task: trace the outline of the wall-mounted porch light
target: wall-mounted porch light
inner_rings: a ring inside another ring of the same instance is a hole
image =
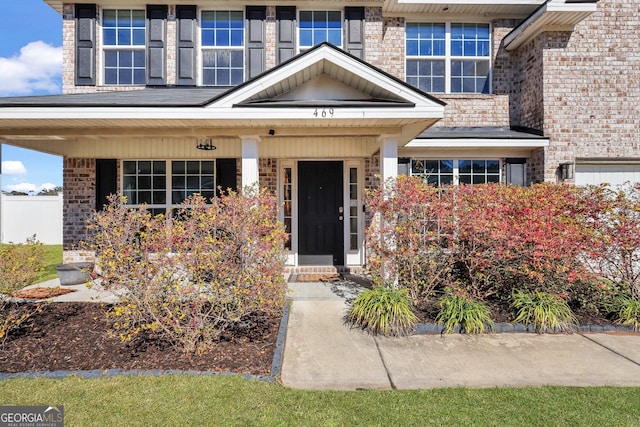
[[[567,180],[574,179],[575,173],[575,163],[573,162],[563,162],[565,163],[560,163],[559,168],[560,177],[563,181]]]
[[[213,138],[204,138],[206,139],[199,140],[198,144],[196,146],[197,149],[202,150],[210,151],[212,150],[216,150],[217,148],[213,143]]]

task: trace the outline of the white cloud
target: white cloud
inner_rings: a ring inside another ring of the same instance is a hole
[[[2,166],[1,170],[3,175],[24,175],[27,173],[26,169],[24,165],[21,161],[3,161],[1,166]]]
[[[40,186],[40,190],[38,191],[47,190],[51,190],[55,188],[56,186],[55,184],[51,183],[45,183],[41,185]]]
[[[4,190],[8,192],[16,191],[26,193],[32,193],[36,194],[44,190],[50,190],[56,187],[56,185],[51,183],[45,183],[39,186],[32,183],[23,182],[14,185],[10,184],[4,186]]]
[[[6,191],[10,192],[14,191],[28,193],[35,192],[35,193],[39,192],[39,187],[34,184],[23,182],[25,183],[21,183],[14,185],[6,185],[5,187]]]
[[[60,78],[62,71],[62,47],[54,47],[42,41],[34,41],[21,48],[19,55],[9,58],[0,58],[0,96],[8,96],[29,95],[35,92],[56,93],[60,91]]]

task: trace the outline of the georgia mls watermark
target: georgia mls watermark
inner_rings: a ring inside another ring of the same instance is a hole
[[[56,406],[0,406],[0,427],[64,427],[64,409],[62,405]]]

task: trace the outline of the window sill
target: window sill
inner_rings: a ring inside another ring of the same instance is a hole
[[[469,93],[442,93],[432,92],[429,94],[441,99],[486,99],[493,98],[497,96],[496,94],[491,94]]]

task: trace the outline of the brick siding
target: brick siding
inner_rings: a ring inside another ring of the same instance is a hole
[[[522,126],[542,131],[551,141],[550,147],[533,151],[529,165],[529,177],[534,181],[555,181],[559,163],[582,157],[639,157],[640,145],[637,130],[640,126],[640,50],[636,37],[640,32],[640,22],[637,18],[639,0],[599,0],[598,11],[577,26],[573,32],[559,31],[542,33],[514,52],[506,52],[502,40],[519,22],[513,19],[497,19],[492,22],[492,94],[434,94],[447,103],[444,117],[436,126]],[[365,60],[400,79],[405,79],[405,19],[401,17],[384,17],[382,7],[368,5],[365,9]],[[77,93],[137,89],[133,87],[74,87],[75,49],[74,5],[63,5],[63,93]],[[169,84],[175,83],[175,4],[169,10],[167,29],[167,75]],[[269,5],[267,9],[265,56],[267,70],[275,65],[275,5]],[[96,34],[97,70],[101,70],[101,23],[97,22]],[[274,189],[277,181],[262,172],[268,165],[261,163],[261,180]]]
[[[276,66],[276,34],[277,30],[276,23],[276,6],[267,6],[266,9],[265,36],[265,69],[269,69]]]
[[[176,9],[175,5],[169,5],[168,10],[168,16],[166,28],[166,45],[165,47],[167,52],[166,71],[167,85],[175,85],[177,76],[177,34]]]
[[[64,202],[63,219],[63,247],[65,251],[70,250],[81,250],[81,241],[86,238],[86,222],[95,208],[95,186],[96,164],[95,159],[77,158],[64,158],[63,162],[64,166],[63,179]]]
[[[277,186],[278,176],[277,163],[277,159],[271,158],[259,158],[259,187],[265,187],[274,194],[277,194]]]
[[[523,53],[535,48],[538,59],[542,50],[542,62],[536,65],[543,70],[542,81],[531,81],[528,91],[531,96],[537,93],[537,108],[528,120],[537,126],[541,125],[545,135],[551,138],[551,145],[544,150],[544,168],[535,171],[535,179],[555,182],[559,164],[580,157],[632,158],[640,159],[640,139],[637,134],[640,127],[640,47],[637,36],[640,32],[637,0],[599,0],[598,11],[576,26],[575,32],[554,32],[542,33],[526,46]]]

